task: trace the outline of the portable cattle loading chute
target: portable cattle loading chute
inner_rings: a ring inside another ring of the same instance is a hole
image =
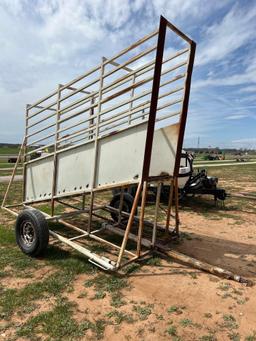
[[[111,58],[102,58],[101,64],[83,75],[64,85],[59,85],[56,91],[26,108],[26,125],[24,141],[15,168],[21,160],[23,164],[23,202],[19,204],[6,205],[6,199],[15,174],[15,170],[5,195],[2,207],[17,216],[16,229],[17,243],[26,254],[35,256],[40,254],[48,244],[49,234],[87,256],[91,262],[107,270],[116,270],[128,263],[146,254],[172,236],[179,233],[178,200],[178,175],[183,172],[180,166],[181,154],[189,100],[190,87],[196,44],[182,32],[161,16],[159,29],[141,39]],[[157,192],[153,220],[145,219],[148,186],[157,186]],[[170,184],[171,188],[168,205],[164,212],[164,224],[159,225],[160,196],[162,184]],[[103,242],[111,250],[109,258],[92,251],[84,243]],[[121,192],[113,198],[115,204],[103,203],[104,199],[117,187]],[[131,197],[127,191],[128,186],[137,184],[135,197]],[[66,226],[64,234],[59,232],[59,225],[52,222],[58,222]],[[40,205],[48,203],[50,207],[47,213],[43,212]],[[98,205],[95,198],[99,193],[103,199]],[[127,243],[131,238],[134,248],[128,248]],[[80,217],[87,220],[75,224]],[[118,235],[119,243],[113,239],[113,235]],[[68,231],[74,231],[76,235],[67,235]]]

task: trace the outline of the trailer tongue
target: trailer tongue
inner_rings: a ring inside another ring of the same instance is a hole
[[[178,180],[179,201],[183,199],[188,195],[212,195],[216,203],[217,200],[224,201],[227,196],[225,189],[219,188],[218,185],[218,177],[208,176],[206,170],[201,170],[197,172],[194,172],[193,165],[193,156],[183,151],[181,157]],[[132,202],[134,195],[135,195],[137,186],[136,185],[132,185],[127,189],[127,193],[125,198],[126,212],[130,212],[131,208],[130,207],[129,202]],[[168,204],[168,200],[170,193],[171,188],[169,184],[163,184],[161,190],[161,202]],[[120,197],[120,189],[114,189],[113,192],[114,196],[111,202],[110,206],[116,207],[116,202],[119,195]],[[157,187],[153,184],[151,184],[150,191],[154,196],[153,200],[155,201],[156,196],[157,192]],[[150,200],[152,201],[152,196]]]
[[[195,173],[193,167],[193,156],[187,153],[182,153],[181,164],[179,175],[179,185],[180,199],[184,197],[189,194],[196,195],[212,195],[215,201],[219,200],[224,201],[227,195],[225,190],[217,187],[218,185],[218,177],[208,176],[206,170],[202,170]],[[184,163],[186,166],[181,167]]]

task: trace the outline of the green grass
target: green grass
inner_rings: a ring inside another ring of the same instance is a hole
[[[237,333],[235,333],[231,332],[233,333],[228,334],[229,339],[233,341],[240,341],[241,339],[239,334]]]
[[[248,335],[245,339],[245,341],[256,341],[256,331],[255,331],[250,335]]]
[[[15,237],[14,230],[6,226],[0,225],[0,239],[1,243],[0,248],[0,271],[3,276],[13,275],[21,277],[27,277],[31,271],[33,271],[40,266],[39,262],[34,259],[29,257],[22,253],[18,247],[16,247]],[[7,271],[4,269],[8,267],[10,269]]]
[[[13,289],[0,286],[0,315],[2,320],[9,321],[14,313],[23,316],[30,314],[38,309],[38,301],[43,300],[47,300],[51,297],[51,302],[55,300],[56,304],[48,311],[39,313],[28,319],[28,321],[20,326],[16,327],[16,334],[15,338],[25,337],[31,340],[38,340],[38,334],[47,335],[50,339],[57,340],[72,340],[83,336],[86,331],[90,329],[97,339],[102,339],[107,322],[103,320],[99,319],[93,322],[86,320],[80,323],[76,322],[73,316],[73,311],[74,305],[61,296],[66,292],[72,291],[75,276],[82,273],[93,275],[97,274],[98,269],[86,261],[85,258],[76,253],[71,253],[53,246],[49,247],[46,256],[43,261],[26,256],[19,250],[15,243],[14,231],[10,229],[10,222],[4,226],[0,225],[0,238],[1,242],[0,261],[0,269],[1,277],[8,276],[12,278],[19,277],[28,277],[32,280],[23,287],[17,289]],[[42,280],[37,280],[33,281],[33,272],[40,267],[46,265],[51,266],[54,271]],[[108,281],[106,278],[103,282],[105,290],[113,291],[118,290],[124,287],[124,282],[118,280]],[[11,323],[6,322],[9,326],[11,329]],[[8,266],[8,271],[4,270]],[[125,319],[125,315],[121,318]]]
[[[209,335],[204,335],[199,338],[200,341],[217,341],[217,338],[213,335],[211,334],[207,334]]]
[[[106,294],[109,294],[111,297],[111,305],[115,307],[118,307],[124,305],[125,303],[123,300],[123,296],[121,292],[121,290],[125,288],[129,288],[128,282],[126,278],[122,278],[114,275],[112,275],[100,273],[92,279],[86,281],[85,283],[85,287],[94,287],[94,288],[98,294],[95,298],[98,299],[105,297]]]
[[[182,314],[182,307],[181,307],[174,305],[172,306],[170,306],[167,310],[168,313],[170,314],[174,313],[178,315],[181,314]]]
[[[0,169],[9,168],[14,168],[14,165],[16,164],[12,163],[4,162],[0,162]],[[3,172],[0,172],[0,176],[2,173]]]
[[[18,155],[20,150],[21,145],[19,144],[15,145],[9,146],[2,146],[1,144],[0,149],[0,155],[8,156],[9,155]],[[28,147],[28,150],[31,151],[36,148],[34,147]]]
[[[21,203],[22,201],[22,187],[23,185],[21,181],[16,181],[18,182],[14,182],[11,187],[7,198],[6,205],[10,204],[14,204]],[[7,187],[8,183],[0,183],[0,202],[2,203],[3,198]]]
[[[184,327],[193,326],[194,324],[192,320],[187,318],[186,318],[184,319],[183,319],[179,322],[182,327]]]
[[[20,145],[16,145],[18,146],[0,146],[0,155],[18,155],[20,149]]]
[[[106,295],[107,294],[103,291],[97,291],[95,294],[94,299],[103,299]]]
[[[124,270],[125,274],[129,274],[139,271],[140,267],[141,268],[140,264],[136,263],[132,263],[128,265],[124,268],[126,269]]]
[[[123,322],[132,323],[134,322],[134,320],[131,314],[127,314],[123,312],[121,312],[117,310],[113,310],[106,314],[106,317],[109,319],[113,319],[115,324],[119,325],[120,324]]]
[[[36,300],[51,296],[58,296],[65,290],[69,291],[72,287],[73,280],[77,274],[84,273],[93,274],[98,270],[91,264],[86,262],[84,258],[75,253],[72,255],[68,252],[52,246],[48,248],[47,257],[42,261],[29,257],[22,253],[15,244],[14,232],[7,227],[0,226],[0,238],[1,242],[0,265],[1,277],[8,276],[28,277],[33,278],[33,272],[41,266],[48,265],[53,266],[54,272],[41,281],[34,281],[20,289],[11,289],[0,287],[1,294],[0,297],[0,308],[1,316],[7,319],[18,309],[25,308],[29,310]],[[9,271],[4,271],[7,266]]]
[[[23,337],[32,338],[37,333],[47,335],[51,338],[55,340],[73,340],[80,337],[84,335],[87,330],[92,330],[96,335],[96,339],[102,339],[106,323],[105,321],[99,320],[94,323],[85,320],[84,322],[79,323],[74,320],[73,315],[73,311],[74,304],[61,297],[57,301],[56,305],[53,310],[41,313],[40,313],[21,326],[17,331],[17,337]]]
[[[13,230],[12,230],[8,227],[6,227],[2,225],[0,225],[0,236],[1,246],[5,246],[16,243],[15,242],[15,236]]]
[[[230,314],[227,314],[223,315],[223,321],[225,322],[221,323],[221,327],[224,328],[233,330],[231,329],[237,329],[238,327],[238,323],[237,325],[236,320],[234,316]]]
[[[27,285],[21,289],[2,289],[1,292],[0,303],[1,313],[4,317],[8,319],[17,309],[25,306],[26,305],[28,306],[36,300],[51,296],[57,296],[71,285],[74,275],[72,272],[57,272],[50,275],[42,281],[37,282],[33,282]]]
[[[41,204],[37,205],[37,209],[38,209],[47,214],[51,215],[51,205],[48,203],[44,204]],[[56,203],[54,208],[54,212],[56,216],[57,215],[61,214],[65,212],[65,206],[64,206],[60,204]]]
[[[133,306],[133,310],[139,315],[139,319],[141,320],[145,320],[147,319],[150,314],[151,316],[153,305],[151,304],[147,304],[149,305],[135,305]]]
[[[223,284],[223,282],[219,284],[217,288],[220,290],[225,291],[227,291],[231,289],[232,288],[230,283],[224,282]]]
[[[172,336],[176,336],[177,334],[177,330],[176,326],[170,326],[167,330],[168,335]]]
[[[156,256],[154,256],[150,257],[150,258],[146,260],[146,264],[152,266],[157,266],[157,267],[161,266],[161,260],[162,262],[161,258],[160,258]]]

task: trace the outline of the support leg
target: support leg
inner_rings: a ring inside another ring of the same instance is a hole
[[[155,211],[154,223],[152,237],[152,247],[154,247],[156,239],[157,224],[159,208],[160,200],[161,193],[162,183],[158,183],[157,192],[156,200]]]
[[[122,186],[120,193],[120,197],[119,210],[118,221],[118,225],[120,225],[121,221],[121,214],[123,206],[124,196],[124,189]]]
[[[125,232],[125,233],[118,258],[116,267],[119,268],[124,252],[125,248],[127,244],[128,237],[132,226],[135,214],[139,199],[142,187],[142,183],[141,181],[138,185],[136,193],[134,200],[133,205],[129,218]]]
[[[89,213],[89,217],[87,231],[89,233],[91,232],[92,218],[93,211],[94,201],[94,196],[95,194],[92,190],[91,192],[91,197],[90,204]]]
[[[175,188],[174,186],[175,190],[175,234],[178,235],[179,235],[179,212],[178,208],[179,202],[178,183],[178,179],[176,176],[175,181]]]
[[[137,246],[137,255],[139,258],[141,251],[141,242],[144,225],[144,217],[146,201],[147,191],[147,183],[146,180],[143,184],[143,188],[142,197],[141,207],[140,216],[138,233]]]
[[[170,185],[170,189],[168,203],[167,215],[166,222],[165,236],[167,237],[168,235],[170,222],[170,218],[172,211],[172,207],[174,191],[174,181],[172,180]]]

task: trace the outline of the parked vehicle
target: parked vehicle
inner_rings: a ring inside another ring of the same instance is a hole
[[[8,159],[8,163],[16,163],[17,161],[17,157],[9,157]]]
[[[187,195],[212,195],[215,201],[219,200],[224,201],[227,196],[226,190],[218,187],[218,178],[213,176],[208,176],[206,170],[204,169],[194,173],[193,166],[193,161],[194,159],[192,155],[186,152],[182,153],[178,182],[179,192],[179,198],[180,200],[184,199]],[[136,192],[137,186],[130,186],[127,191],[124,197],[124,201],[125,211],[130,212],[130,208],[132,205],[133,198]],[[165,185],[163,184],[161,192],[161,201],[166,204],[168,201],[170,190],[170,185]],[[113,198],[110,205],[118,209],[119,202],[120,192],[118,188],[113,191]],[[150,191],[155,198],[157,189],[154,185],[150,185]]]

